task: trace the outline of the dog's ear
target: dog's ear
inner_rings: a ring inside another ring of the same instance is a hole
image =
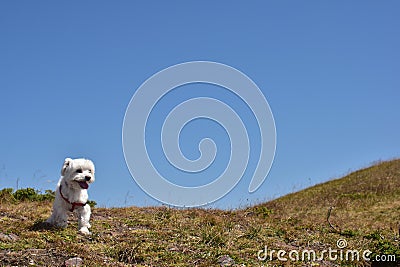
[[[61,171],[61,175],[64,176],[67,170],[71,165],[72,163],[72,159],[70,158],[66,158],[62,167]]]

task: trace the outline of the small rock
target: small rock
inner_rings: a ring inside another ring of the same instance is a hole
[[[19,238],[16,234],[10,233],[8,236],[11,241],[15,241],[19,240]]]
[[[18,236],[12,233],[8,234],[0,233],[0,240],[5,241],[16,241],[20,238]]]
[[[221,256],[218,260],[218,264],[219,262],[220,266],[231,266],[235,264],[235,261],[228,255],[225,255]]]
[[[83,260],[82,259],[78,257],[73,257],[75,258],[71,258],[65,261],[65,266],[68,267],[72,266],[77,267],[81,266],[83,264]]]

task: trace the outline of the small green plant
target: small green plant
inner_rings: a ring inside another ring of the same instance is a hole
[[[5,188],[0,191],[0,201],[3,202],[12,202],[10,203],[16,202],[16,200],[13,195],[13,189],[11,188]]]
[[[358,232],[353,230],[347,230],[349,229],[342,231],[341,234],[342,235],[346,237],[354,237],[358,235],[359,234]]]
[[[378,231],[373,231],[375,232],[365,235],[364,237],[368,239],[375,240],[377,241],[381,239],[381,235],[380,234]]]
[[[218,231],[215,227],[211,226],[207,226],[203,228],[201,234],[201,238],[204,244],[211,246],[217,247],[221,247],[225,245],[225,240],[223,236],[223,232],[222,231]]]
[[[259,226],[250,226],[246,232],[245,235],[246,238],[252,240],[250,239],[254,239],[258,237],[259,233],[260,233],[262,228]]]
[[[37,200],[39,201],[54,200],[55,196],[55,192],[51,190],[45,190],[45,193],[43,194],[38,194],[38,198]]]
[[[161,209],[157,212],[155,214],[155,219],[160,221],[169,220],[171,218],[172,214],[172,213],[171,209],[166,208],[162,208],[164,209]]]
[[[88,200],[87,203],[91,208],[94,208],[97,204],[98,203],[92,200]]]
[[[282,237],[286,235],[286,231],[283,229],[279,229],[275,231],[275,235],[279,237]]]
[[[32,188],[19,189],[14,192],[14,189],[10,188],[5,188],[0,191],[0,198],[2,202],[6,202],[13,203],[20,201],[41,201],[52,200],[56,197],[54,191],[50,190],[45,190],[45,193],[43,194],[39,191]]]
[[[23,201],[27,200],[34,201],[39,199],[38,194],[36,190],[32,188],[27,188],[23,189],[19,189],[14,192],[13,195],[16,200]]]
[[[121,262],[129,264],[136,264],[144,262],[145,258],[140,254],[142,254],[140,250],[141,242],[137,244],[135,244],[121,243],[107,249],[107,254],[111,257]]]
[[[257,215],[262,217],[263,218],[268,218],[273,212],[273,210],[271,209],[269,209],[265,206],[258,206],[254,208],[254,211]]]
[[[2,197],[8,195],[12,195],[13,191],[13,189],[11,188],[5,188],[0,191],[0,196]]]

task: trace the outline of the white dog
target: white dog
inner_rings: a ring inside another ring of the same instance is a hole
[[[87,159],[76,159],[66,158],[61,171],[61,177],[58,183],[55,194],[55,199],[53,205],[53,212],[46,222],[59,227],[67,227],[68,211],[72,212],[75,211],[78,217],[78,222],[79,232],[83,234],[90,234],[89,229],[91,226],[89,222],[91,213],[90,207],[87,203],[88,199],[88,195],[87,190],[90,183],[94,182],[95,178],[95,170],[93,162]]]

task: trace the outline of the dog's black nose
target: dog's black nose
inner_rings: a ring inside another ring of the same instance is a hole
[[[89,176],[85,176],[85,180],[88,181],[92,180],[91,179],[91,177]]]

